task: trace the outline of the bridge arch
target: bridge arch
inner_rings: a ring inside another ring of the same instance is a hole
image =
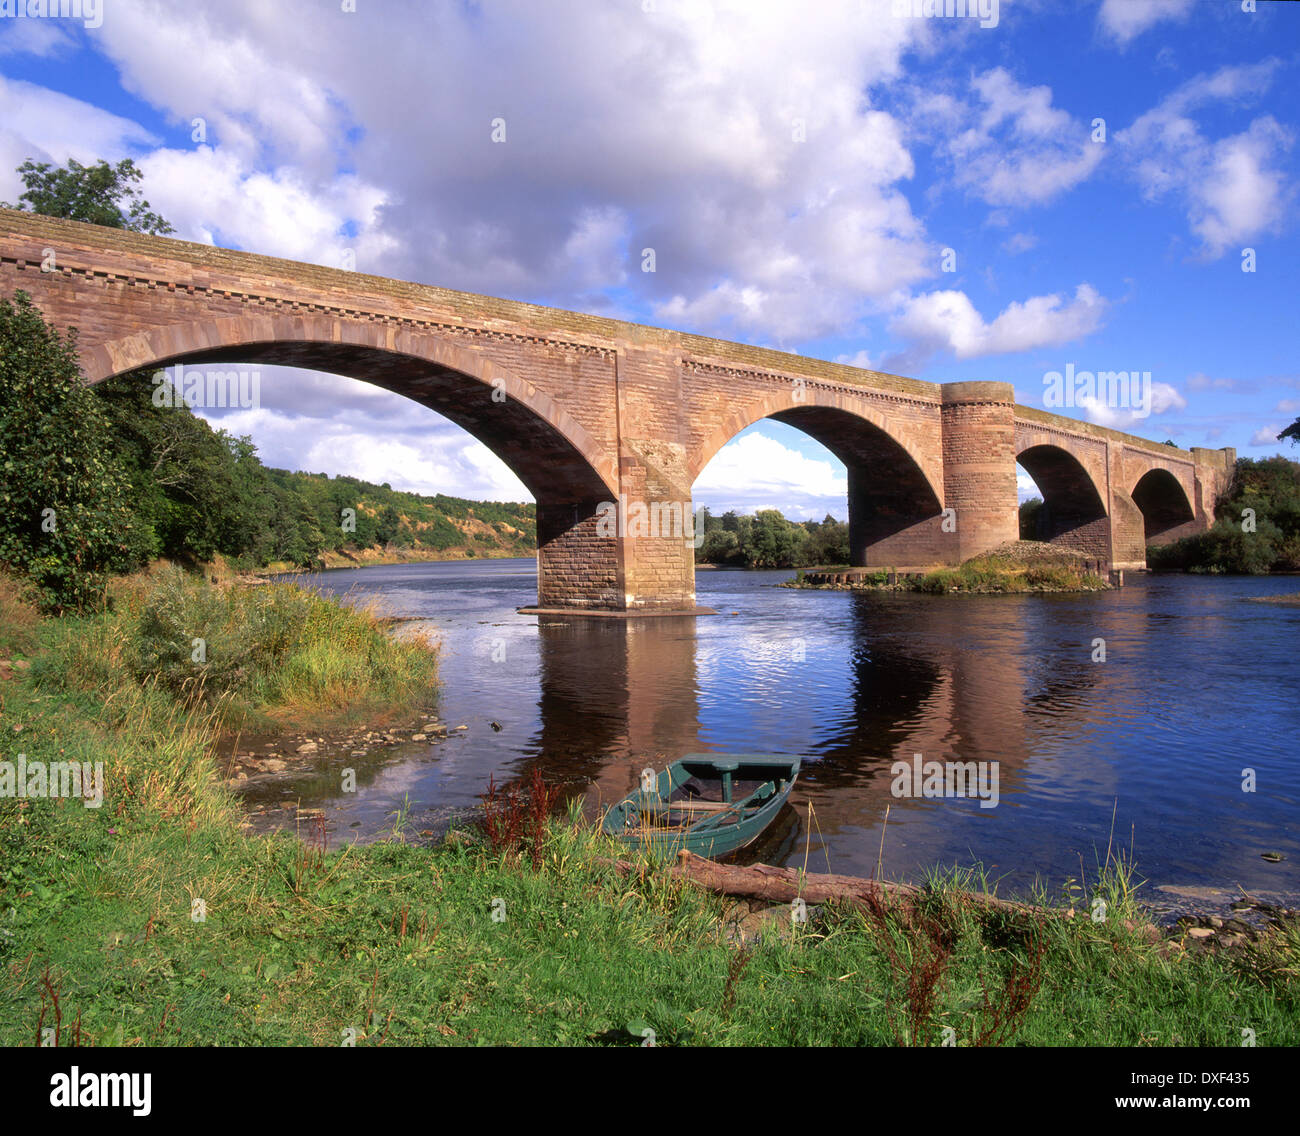
[[[135,369],[164,367],[171,364],[233,362],[274,364],[324,371],[368,382],[412,399],[449,419],[487,446],[511,468],[539,502],[539,540],[542,504],[576,505],[617,498],[617,464],[566,409],[546,393],[476,351],[422,331],[372,322],[349,322],[318,314],[226,317],[154,328],[96,346],[82,354],[83,370],[90,384]]]
[[[1021,450],[1015,459],[1031,476],[1042,494],[1043,502],[1032,538],[1063,545],[1090,556],[1110,560],[1110,519],[1107,513],[1105,488],[1077,457],[1064,448],[1051,443],[1037,443]]]
[[[1130,496],[1142,514],[1144,539],[1147,544],[1158,543],[1173,539],[1178,535],[1175,531],[1195,520],[1195,511],[1183,484],[1173,472],[1162,467],[1155,467],[1143,474],[1132,488]]]
[[[757,422],[768,419],[799,429],[829,450],[847,468],[850,558],[854,565],[905,565],[941,554],[942,472],[922,458],[920,445],[877,408],[864,401],[806,388],[801,399],[791,391],[768,395],[730,413],[698,445],[687,465],[692,484],[727,442]]]

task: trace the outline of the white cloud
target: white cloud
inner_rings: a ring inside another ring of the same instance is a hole
[[[49,19],[24,19],[5,20],[4,34],[0,39],[0,56],[26,54],[44,58],[61,55],[75,47],[75,41],[71,33],[61,21]]]
[[[335,179],[327,193],[310,188],[292,166],[267,173],[251,170],[235,152],[201,145],[194,150],[157,149],[140,162],[153,206],[182,234],[205,243],[237,244],[254,252],[341,267],[345,249],[354,250],[357,269],[383,275],[384,262],[396,243],[375,230],[384,200],[382,191],[348,175]],[[360,230],[356,237],[344,236],[344,226],[351,221]]]
[[[1104,0],[1098,15],[1099,23],[1106,34],[1123,46],[1155,24],[1163,20],[1180,21],[1186,19],[1192,9],[1193,0]]]
[[[1115,429],[1126,430],[1145,421],[1150,416],[1164,414],[1171,411],[1186,409],[1187,401],[1172,385],[1162,382],[1153,382],[1151,386],[1149,415],[1133,409],[1111,407],[1097,398],[1080,397],[1077,404],[1089,421]]]
[[[1285,425],[1280,424],[1262,427],[1256,430],[1248,443],[1253,446],[1279,447],[1278,435],[1285,429]]]
[[[889,19],[890,0],[828,0],[806,10],[738,1],[660,0],[649,13],[641,5],[535,4],[509,0],[481,6],[408,3],[308,14],[292,5],[172,4],[143,0],[106,21],[102,42],[131,90],[183,125],[201,115],[225,167],[203,171],[217,176],[219,202],[207,203],[205,182],[174,178],[167,188],[167,205],[197,234],[216,232],[251,249],[271,235],[281,250],[318,241],[328,218],[358,212],[358,205],[334,201],[338,173],[364,169],[375,208],[371,236],[390,242],[384,273],[497,295],[523,295],[568,307],[600,308],[591,291],[624,286],[663,320],[699,330],[782,341],[844,330],[893,289],[916,283],[932,273],[932,250],[900,187],[915,171],[897,120],[872,106],[869,91],[898,78],[903,52],[925,32],[924,21]],[[231,187],[265,190],[268,201],[230,202]],[[657,272],[640,272],[640,249],[655,248]],[[491,121],[505,120],[506,142],[492,143]],[[270,183],[250,187],[256,170]]]
[[[837,355],[834,361],[846,365],[868,370],[876,369],[867,350],[863,349],[851,355]]]
[[[83,101],[37,85],[0,76],[0,199],[14,202],[23,190],[22,182],[14,171],[24,160],[31,159],[64,166],[70,158],[89,166],[102,159],[116,162],[136,148],[157,144],[156,137],[136,123],[98,108]]]
[[[358,477],[379,484],[387,482],[399,489],[426,494],[442,493],[484,500],[530,501],[534,498],[499,457],[472,436],[437,413],[406,398],[367,383],[337,375],[280,366],[258,366],[260,403],[253,409],[198,412],[213,425],[235,435],[252,434],[263,462],[272,467]]]
[[[973,77],[970,83],[977,105],[956,104],[956,109],[943,115],[967,124],[961,131],[952,120],[944,124],[945,149],[953,167],[956,183],[990,205],[1021,207],[1045,204],[1086,179],[1103,159],[1105,147],[1092,142],[1088,125],[1075,121],[1068,112],[1052,106],[1052,91],[1048,86],[1022,87],[1006,69],[998,67]],[[929,94],[918,95],[926,107],[922,117],[933,119]]]
[[[1015,255],[1031,250],[1039,244],[1039,238],[1031,233],[1022,233],[1018,232],[1003,243],[1002,248],[1010,254]]]
[[[897,363],[916,367],[938,351],[949,351],[959,360],[1059,345],[1085,337],[1100,326],[1109,302],[1087,283],[1079,284],[1073,300],[1065,303],[1057,293],[1012,303],[990,323],[985,321],[965,292],[951,290],[926,293],[909,300],[890,323],[890,331],[909,341],[909,347],[893,360],[885,361],[891,366]]]
[[[842,465],[833,459],[825,460],[809,457],[760,432],[752,431],[739,436],[723,447],[702,472],[694,485],[693,494],[697,504],[708,504],[750,512],[759,508],[776,508],[789,518],[820,519],[828,512],[844,517],[847,498],[847,476]]]
[[[1285,219],[1292,194],[1279,167],[1281,156],[1293,143],[1293,134],[1269,114],[1255,119],[1245,131],[1211,142],[1188,112],[1207,103],[1240,104],[1267,92],[1279,65],[1275,59],[1257,64],[1227,67],[1189,81],[1114,137],[1117,144],[1130,158],[1133,174],[1148,202],[1171,195],[1182,202],[1191,229],[1199,238],[1204,255],[1214,259],[1263,233],[1277,231]]]

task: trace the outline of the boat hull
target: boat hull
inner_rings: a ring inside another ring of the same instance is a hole
[[[764,831],[784,806],[800,770],[801,758],[784,755],[758,754],[721,755],[697,754],[686,756],[655,775],[653,787],[633,793],[606,812],[602,825],[604,831],[657,859],[673,859],[683,850],[708,858],[722,857],[748,846]]]

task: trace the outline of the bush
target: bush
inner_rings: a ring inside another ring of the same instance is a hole
[[[129,569],[138,541],[134,538],[128,479],[114,453],[112,434],[95,396],[83,385],[72,331],[64,338],[43,319],[25,292],[18,291],[12,302],[0,299],[0,519],[0,565],[17,571],[28,579],[43,610],[54,612],[85,607],[100,599],[105,573]]]

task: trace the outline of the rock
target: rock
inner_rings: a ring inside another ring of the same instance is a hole
[[[1224,926],[1224,921],[1220,918],[1216,916],[1210,916],[1206,919],[1206,923],[1210,928],[1219,929]]]
[[[318,743],[314,741],[308,741],[297,747],[296,752],[299,754],[305,755],[317,753],[319,748]]]
[[[1283,861],[1285,858],[1284,854],[1274,851],[1261,853],[1261,858],[1271,863],[1277,863]]]
[[[491,729],[496,732],[500,732],[503,728],[501,724],[494,720],[490,722]]]
[[[459,732],[468,730],[468,726],[463,724],[454,728],[453,732]]]
[[[411,742],[422,742],[427,740],[427,735],[424,733],[416,733],[411,736]]]
[[[261,769],[265,772],[283,772],[287,767],[287,762],[278,758],[266,758],[261,763]]]
[[[1249,925],[1238,919],[1229,919],[1224,924],[1224,928],[1229,931],[1243,934],[1249,931]]]
[[[368,751],[364,750],[352,750],[350,756],[356,758],[363,757],[367,756]]]
[[[1214,933],[1211,929],[1199,927],[1189,927],[1186,931],[1186,936],[1193,939],[1202,940],[1208,939],[1213,937]]]
[[[1232,910],[1245,910],[1253,908],[1255,905],[1254,901],[1247,899],[1242,899],[1234,902],[1230,905]]]

